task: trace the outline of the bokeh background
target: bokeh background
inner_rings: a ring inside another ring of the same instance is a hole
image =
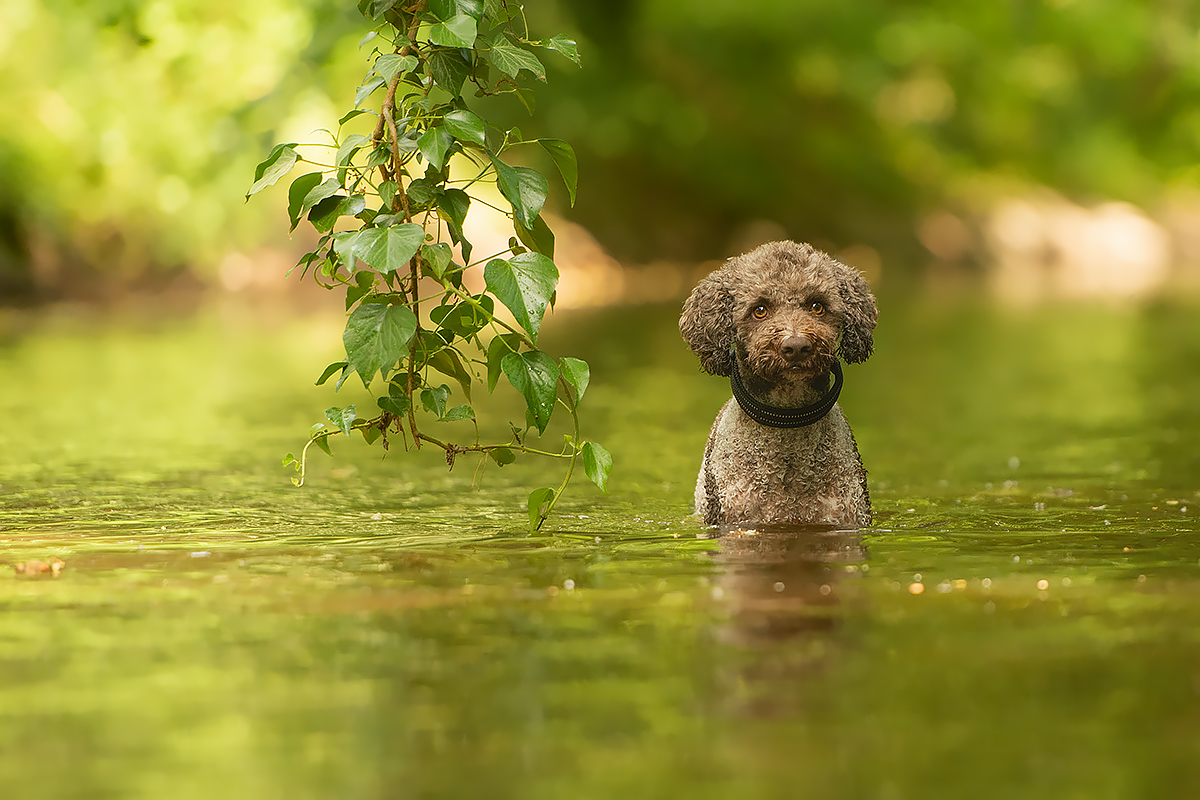
[[[585,68],[551,57],[533,118],[514,102],[500,100],[485,111],[531,135],[551,135],[572,141],[580,157],[580,195],[573,209],[562,192],[552,199],[567,305],[657,300],[680,295],[698,271],[760,242],[784,236],[809,241],[852,262],[876,284],[943,292],[975,288],[1018,303],[1050,297],[1151,297],[1200,287],[1200,5],[1166,0],[1017,0],[1002,4],[923,0],[899,4],[875,0],[687,0],[537,0],[527,8],[534,32],[577,37]],[[365,25],[352,3],[327,0],[5,0],[0,7],[0,296],[6,304],[105,299],[137,292],[295,293],[282,276],[308,242],[288,237],[283,185],[243,203],[254,166],[276,141],[312,141],[350,107],[368,55],[357,48]]]

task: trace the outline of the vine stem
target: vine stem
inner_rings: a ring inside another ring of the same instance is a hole
[[[540,514],[538,523],[535,530],[540,530],[542,525],[552,512],[559,499],[562,495],[571,479],[581,448],[579,441],[580,435],[580,429],[576,402],[563,402],[571,414],[574,430],[571,446],[570,460],[565,477],[549,502],[544,513]],[[560,375],[559,382],[565,397],[570,398],[570,388]]]

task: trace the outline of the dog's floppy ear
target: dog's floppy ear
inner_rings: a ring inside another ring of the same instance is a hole
[[[712,273],[699,283],[685,302],[679,325],[681,334],[700,359],[702,370],[714,375],[728,376],[732,368],[733,357],[731,351],[733,332],[733,294],[728,282],[730,277],[726,269],[722,268]]]
[[[876,325],[878,314],[877,306],[869,285],[862,275],[852,268],[839,264],[842,273],[838,288],[839,293],[846,308],[838,351],[843,360],[848,363],[858,363],[864,361],[873,353],[873,336],[872,332]]]

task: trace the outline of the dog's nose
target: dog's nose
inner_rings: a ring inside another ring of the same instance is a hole
[[[811,341],[805,336],[800,334],[786,337],[781,344],[781,353],[784,358],[792,362],[798,362],[807,356],[812,352],[813,348]]]

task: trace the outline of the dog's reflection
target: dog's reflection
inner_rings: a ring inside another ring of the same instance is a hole
[[[717,532],[721,547],[716,555],[722,567],[717,584],[720,595],[729,608],[729,623],[721,637],[732,643],[750,645],[788,639],[809,632],[828,632],[837,628],[847,577],[859,575],[868,554],[859,532],[810,527],[773,527],[756,529],[733,528]]]

